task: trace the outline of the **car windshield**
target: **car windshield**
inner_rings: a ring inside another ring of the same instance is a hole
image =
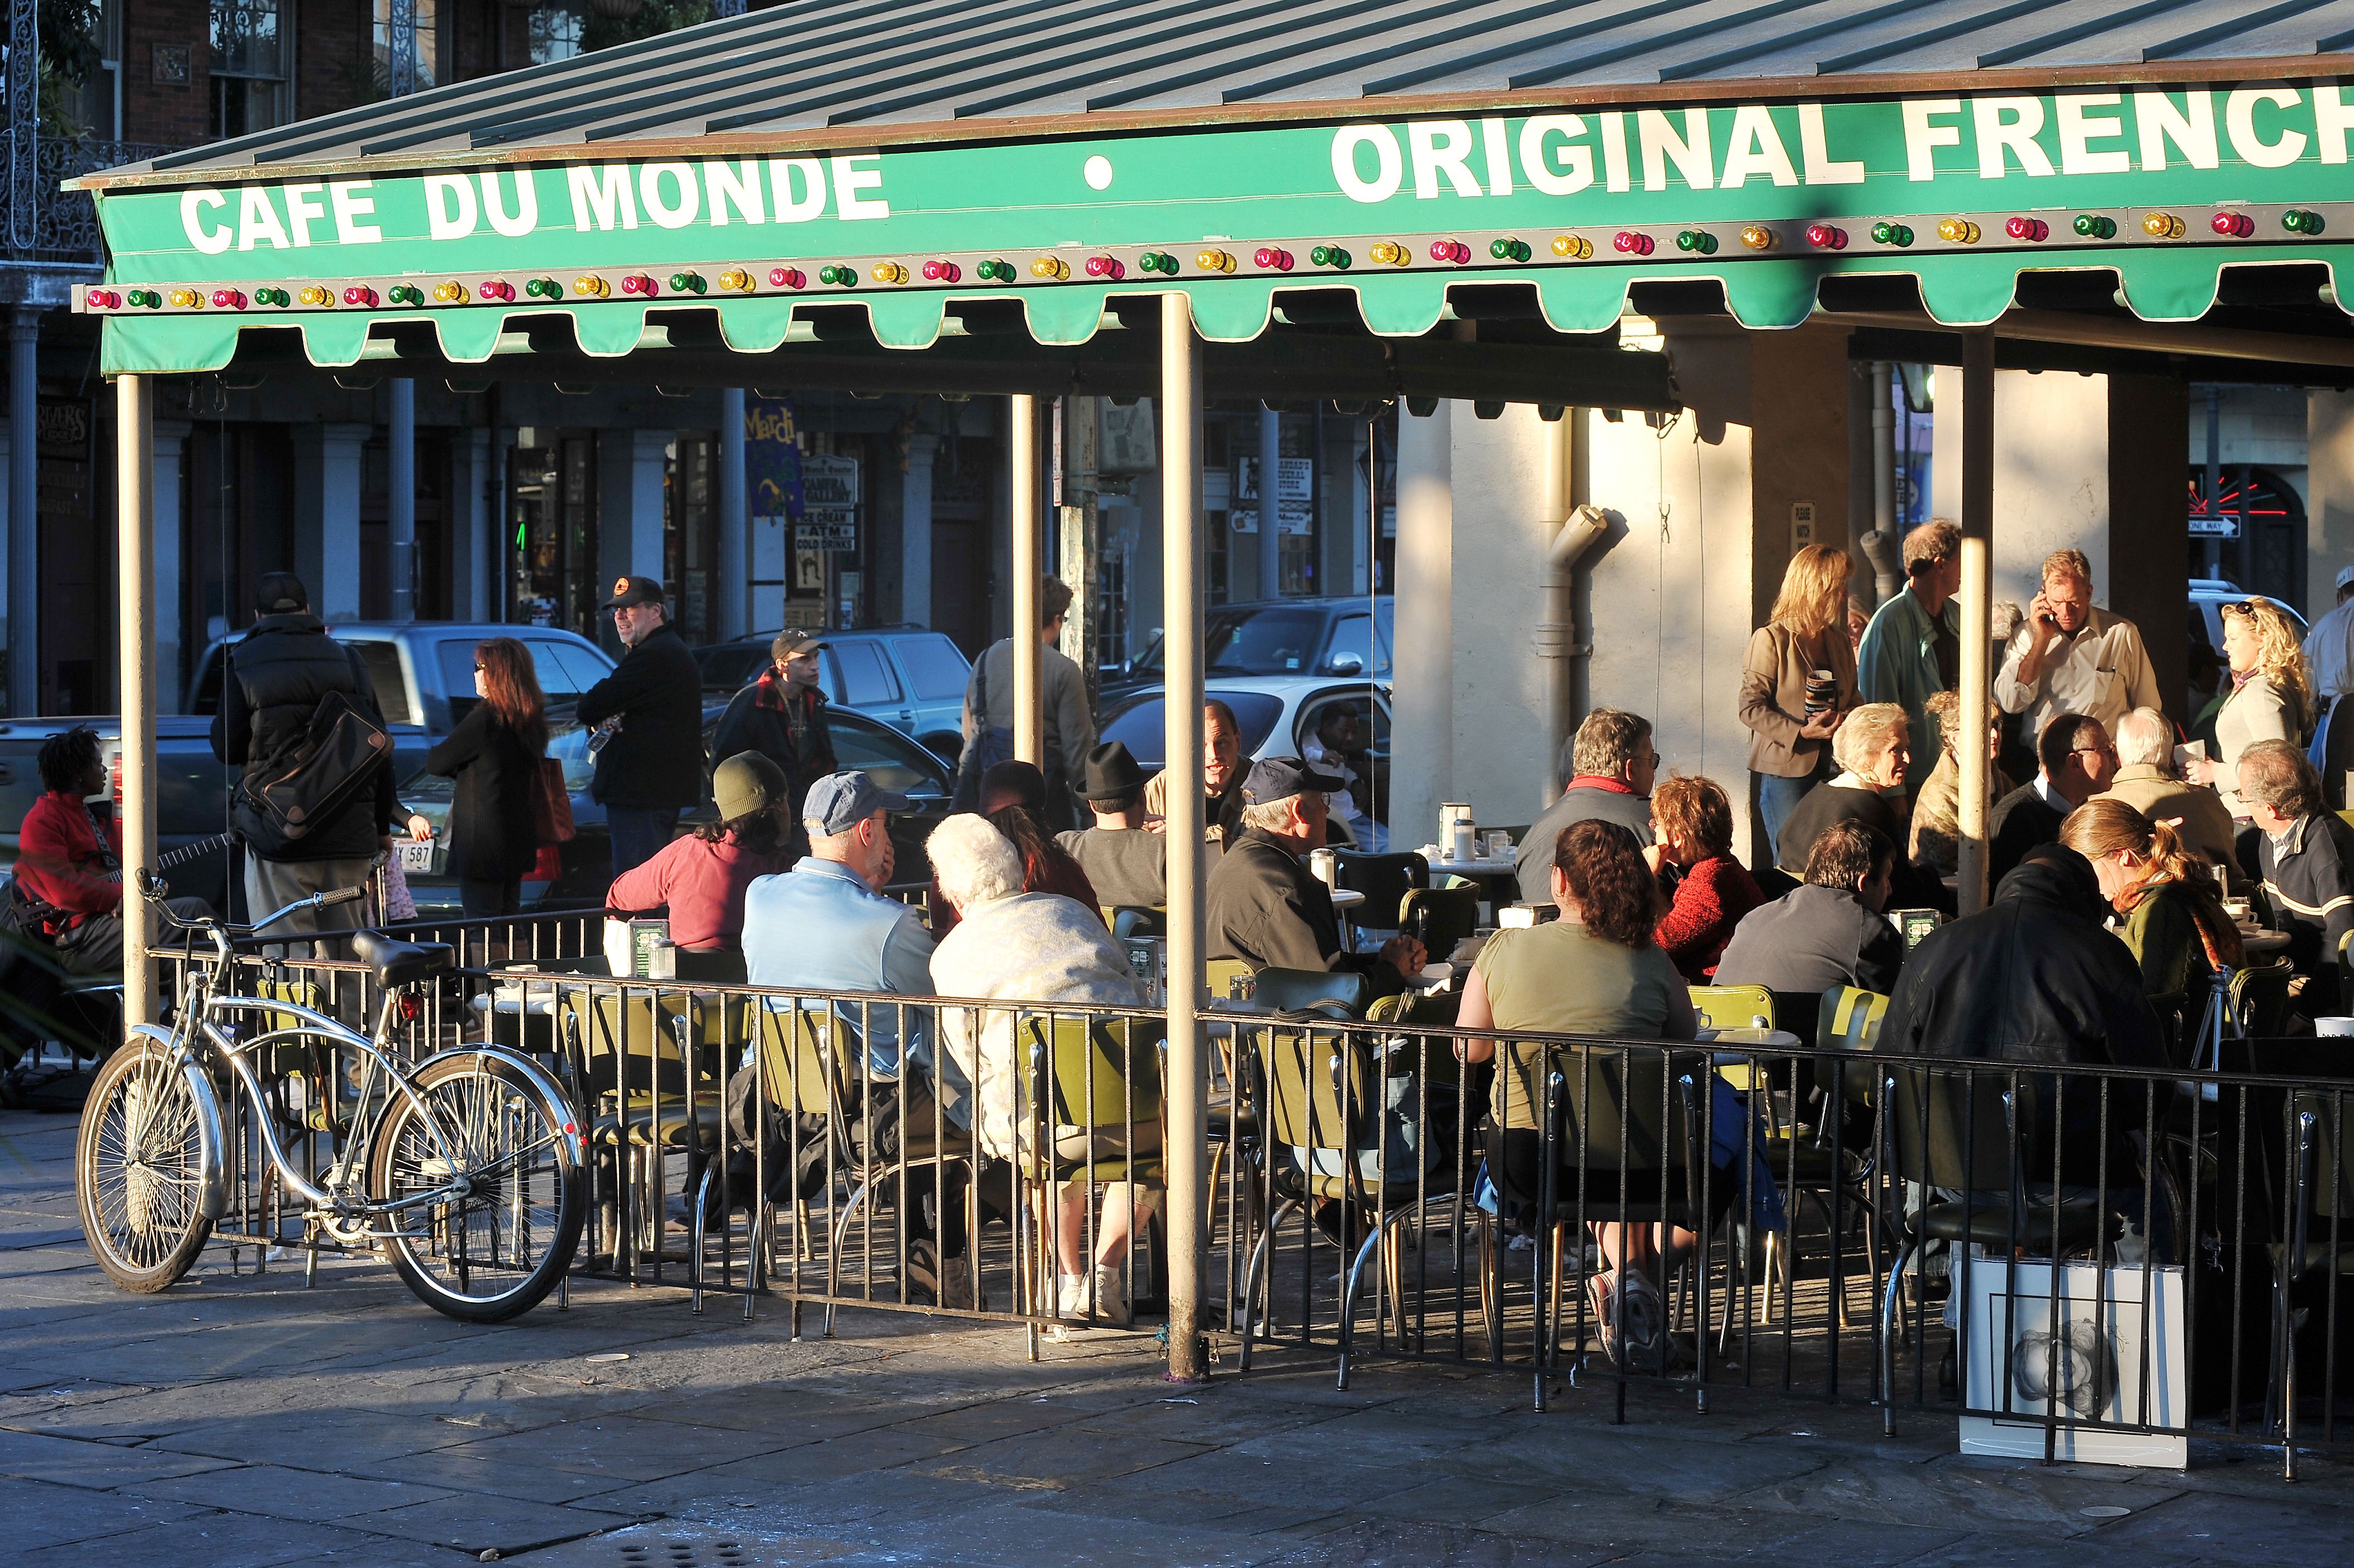
[[[1117,713],[1103,727],[1099,742],[1122,742],[1140,767],[1151,771],[1162,766],[1165,755],[1165,717],[1163,698],[1155,694]],[[1233,708],[1241,730],[1242,754],[1246,758],[1255,755],[1272,732],[1283,710],[1283,702],[1276,696],[1256,692],[1218,691],[1207,694]]]
[[[1324,647],[1328,618],[1322,608],[1262,606],[1211,611],[1205,621],[1204,670],[1206,675],[1289,674],[1329,673],[1331,659],[1343,653],[1355,653],[1362,670],[1368,649],[1365,618],[1360,613],[1333,624],[1331,648]],[[1372,652],[1375,673],[1387,673],[1390,662],[1391,601],[1378,602],[1378,623]],[[1163,640],[1157,636],[1132,665],[1136,675],[1159,679],[1163,673]]]
[[[694,651],[704,690],[734,692],[758,676],[768,662],[769,647],[762,642],[741,642],[708,646]]]

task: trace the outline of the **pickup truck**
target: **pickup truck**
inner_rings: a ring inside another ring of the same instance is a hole
[[[472,649],[483,639],[502,635],[517,637],[530,649],[553,721],[566,721],[579,694],[612,670],[612,661],[600,648],[577,634],[548,628],[451,622],[362,623],[332,627],[335,639],[357,650],[371,675],[376,699],[395,741],[395,778],[403,786],[419,771],[426,753],[472,705]],[[213,758],[209,728],[219,704],[223,652],[235,638],[215,641],[198,665],[184,714],[158,716],[158,846],[164,853],[219,833],[226,825],[232,771]],[[110,759],[120,752],[120,716],[101,715],[0,719],[0,863],[14,863],[22,820],[41,791],[36,757],[48,738],[79,724],[95,729]],[[214,850],[168,874],[175,891],[202,896],[225,908],[228,862],[226,850]],[[585,770],[574,787],[575,821],[602,824],[601,809],[587,797]],[[573,892],[574,856],[567,853],[567,877],[554,886],[560,893]],[[578,869],[583,890],[599,873],[584,865]],[[527,892],[546,892],[549,885],[533,885]],[[601,832],[593,847],[602,859]],[[601,896],[600,881],[588,897]]]

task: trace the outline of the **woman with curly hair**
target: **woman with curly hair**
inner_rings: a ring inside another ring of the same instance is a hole
[[[1733,823],[1729,799],[1720,785],[1704,777],[1673,777],[1657,785],[1651,799],[1654,843],[1643,851],[1644,858],[1660,878],[1671,905],[1656,925],[1654,938],[1685,980],[1693,984],[1708,984],[1740,918],[1766,900],[1754,879],[1733,853]]]
[[[2171,825],[2154,821],[2124,800],[2100,795],[2071,812],[2061,827],[2060,842],[2090,860],[2102,893],[2123,919],[2120,934],[2140,965],[2145,991],[2150,997],[2187,999],[2203,993],[2213,974],[2242,965],[2241,933],[2222,906],[2209,864],[2185,849]]]
[[[2309,738],[2316,705],[2296,623],[2280,605],[2258,596],[2221,608],[2223,651],[2230,665],[2231,687],[2214,721],[2218,759],[2194,758],[2186,769],[2191,782],[2212,785],[2236,820],[2249,818],[2251,810],[2236,792],[2236,767],[2241,753],[2259,740],[2282,739],[2301,749]]]
[[[1560,835],[1550,880],[1560,919],[1548,924],[1499,931],[1484,944],[1462,994],[1458,1022],[1468,1029],[1592,1035],[1640,1040],[1691,1040],[1698,1022],[1685,983],[1653,936],[1662,908],[1657,884],[1631,832],[1617,824],[1587,819],[1572,824]],[[1663,1304],[1652,1279],[1659,1227],[1599,1223],[1590,1227],[1611,1268],[1588,1282],[1607,1352],[1614,1358],[1652,1351],[1664,1330]],[[1508,1046],[1491,1087],[1490,1168],[1508,1202],[1532,1203],[1540,1192],[1546,1047],[1516,1042]],[[1486,1062],[1496,1054],[1494,1040],[1465,1038],[1457,1048],[1465,1062]],[[1606,1213],[1617,1199],[1596,1192],[1593,1207]],[[1678,1230],[1670,1246],[1690,1247],[1691,1234]],[[1728,1202],[1734,1182],[1719,1182]]]

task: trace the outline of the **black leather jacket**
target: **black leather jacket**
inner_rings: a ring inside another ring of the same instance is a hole
[[[334,641],[315,615],[284,614],[263,617],[228,653],[232,678],[223,683],[220,708],[212,725],[211,740],[217,758],[250,774],[267,768],[304,737],[320,702],[332,692],[343,694],[381,722],[371,680],[358,654]],[[249,852],[270,860],[307,861],[365,859],[375,855],[396,811],[395,783],[388,765],[379,765],[373,788],[358,790],[334,819],[282,850],[273,829],[239,797],[232,804],[231,825],[246,839]]]

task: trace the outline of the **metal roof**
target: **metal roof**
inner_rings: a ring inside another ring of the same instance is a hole
[[[1213,0],[1180,8],[1140,8],[1122,0],[799,0],[574,58],[333,114],[159,158],[121,173],[461,155],[553,155],[636,142],[858,134],[895,141],[923,125],[973,138],[1128,124],[1363,114],[1369,101],[1398,101],[1400,111],[1518,93],[1571,102],[1640,88],[1696,97],[1904,90],[2021,79],[2216,78],[2239,60],[2304,74],[2354,69],[2354,0],[1471,0],[1439,7],[1420,0]]]

